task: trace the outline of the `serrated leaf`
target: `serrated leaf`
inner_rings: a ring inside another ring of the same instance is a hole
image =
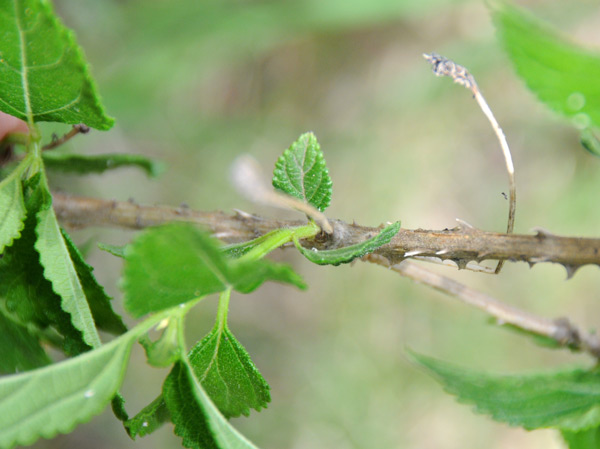
[[[568,445],[569,449],[598,449],[600,446],[600,427],[596,427],[590,429],[579,432],[573,432],[563,431],[562,433],[563,437]]]
[[[0,49],[0,77],[3,81],[0,85],[0,110],[19,118],[30,124],[41,121],[53,121],[71,124],[84,123],[91,127],[102,130],[109,129],[114,123],[114,119],[106,116],[96,91],[96,87],[82,52],[75,40],[73,33],[62,25],[52,10],[50,2],[41,0],[15,0],[0,2],[0,27],[3,31]]]
[[[29,445],[41,437],[50,438],[60,433],[68,433],[78,424],[86,421],[103,410],[117,391],[122,381],[132,344],[138,336],[138,332],[130,332],[102,347],[71,359],[23,374],[0,377],[0,447],[9,448],[18,445]]]
[[[10,246],[13,240],[18,237],[23,228],[26,212],[22,190],[21,181],[19,176],[9,176],[0,183],[0,255],[6,246]]]
[[[175,364],[163,386],[163,395],[172,420],[175,425],[175,433],[183,438],[183,446],[194,449],[258,449],[231,426],[211,401],[193,372],[192,368],[184,360]]]
[[[586,49],[571,42],[554,29],[522,9],[501,2],[492,8],[493,18],[500,38],[519,75],[542,102],[557,112],[572,119],[578,128],[583,129],[591,125],[600,126],[600,53]]]
[[[50,281],[54,290],[61,298],[61,305],[64,311],[70,315],[73,326],[82,333],[83,341],[91,347],[98,348],[101,344],[89,304],[85,295],[84,290],[57,221],[53,208],[48,206],[43,206],[36,215],[37,219],[36,233],[38,237],[34,246],[39,254],[41,264],[44,268],[44,277]]]
[[[390,242],[393,237],[400,231],[401,222],[397,222],[388,226],[375,236],[361,243],[333,250],[317,251],[309,250],[301,246],[296,239],[295,244],[298,250],[309,260],[314,263],[321,265],[339,265],[343,263],[348,263],[357,258],[362,257],[374,251],[378,248]]]
[[[138,414],[124,423],[124,426],[129,436],[133,439],[145,436],[153,432],[162,426],[166,422],[170,421],[170,415],[166,405],[161,394],[147,406],[142,409]]]
[[[145,171],[148,176],[153,177],[159,176],[164,170],[164,165],[156,161],[140,155],[120,154],[106,154],[91,156],[71,154],[56,152],[43,152],[43,158],[46,168],[60,171],[80,174],[101,173],[110,170],[122,167],[136,167]]]
[[[279,158],[276,163],[272,183],[274,188],[310,204],[322,212],[329,206],[332,192],[332,182],[320,147],[314,134],[309,132],[301,135],[299,139],[290,146]]]
[[[189,354],[190,363],[198,380],[215,405],[226,418],[235,417],[242,415],[248,416],[251,408],[258,410],[267,406],[270,401],[269,386],[252,361],[248,353],[225,325],[221,327],[218,322],[214,329],[198,343]]]
[[[106,293],[103,287],[97,281],[93,274],[93,268],[86,263],[78,249],[71,240],[69,236],[62,228],[61,232],[67,248],[91,311],[95,324],[100,329],[118,335],[122,334],[128,330],[120,316],[114,312],[111,303],[111,299]]]
[[[490,415],[493,419],[516,426],[521,426],[528,430],[550,427],[573,432],[581,431],[600,425],[600,372],[576,369],[540,374],[516,375],[494,375],[467,370],[448,363],[411,352],[412,358],[422,366],[437,380],[441,383],[447,392],[456,396],[459,402],[475,405],[475,412]]]
[[[305,287],[302,279],[287,266],[273,263],[265,260],[249,261],[234,260],[224,255],[218,242],[205,232],[201,231],[189,224],[178,223],[150,229],[139,235],[134,242],[127,247],[122,286],[125,294],[124,307],[135,317],[172,307],[195,298],[222,291],[230,287],[243,293],[248,293],[267,280],[290,283],[301,288]]]
[[[125,408],[125,400],[121,394],[118,391],[113,397],[111,401],[111,408],[116,418],[123,422],[127,421],[129,418],[127,412]]]

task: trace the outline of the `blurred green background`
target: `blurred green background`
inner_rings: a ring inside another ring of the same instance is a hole
[[[94,132],[71,141],[70,150],[84,153],[125,152],[144,154],[165,161],[170,169],[157,181],[129,168],[83,179],[69,176],[52,177],[56,190],[149,204],[187,204],[200,210],[237,209],[278,216],[281,212],[250,204],[235,192],[229,181],[229,167],[238,154],[250,153],[270,172],[278,155],[304,131],[314,130],[323,148],[334,184],[334,194],[328,216],[373,226],[400,219],[405,228],[441,229],[454,226],[457,217],[485,230],[504,231],[507,211],[507,180],[500,149],[491,128],[468,92],[446,79],[436,79],[420,54],[435,50],[470,68],[509,140],[516,166],[518,200],[515,232],[526,233],[538,225],[558,234],[598,237],[600,176],[600,161],[580,148],[577,132],[564,120],[544,109],[516,76],[495,37],[488,10],[480,0],[209,0],[55,0],[56,11],[75,32],[89,59],[109,113],[117,118],[117,126],[109,132]],[[262,449],[429,448],[549,449],[564,447],[554,431],[527,432],[496,423],[457,403],[406,358],[405,347],[470,367],[504,373],[550,369],[565,364],[591,365],[588,357],[536,347],[531,341],[489,324],[487,317],[449,298],[378,267],[360,263],[335,268],[311,266],[293,251],[278,251],[273,257],[293,264],[311,286],[306,293],[271,284],[249,296],[233,296],[229,324],[272,387],[272,402],[266,410],[232,422]],[[600,328],[596,267],[584,267],[567,283],[563,267],[546,264],[531,269],[524,263],[507,264],[499,277],[437,267],[444,273],[506,301],[549,317],[568,316],[585,328]],[[36,443],[36,448],[161,448],[181,446],[170,425],[134,443],[109,411],[67,436]],[[519,2],[583,43],[600,46],[600,8],[595,0],[564,1]],[[122,389],[131,415],[157,396],[166,372],[146,366],[142,349],[136,348]],[[120,311],[119,260],[94,248],[88,256]],[[216,297],[196,307],[188,322],[188,343],[198,341],[213,325]],[[73,232],[77,242],[127,243],[135,233],[115,230],[93,229]],[[46,135],[66,129],[46,124]]]

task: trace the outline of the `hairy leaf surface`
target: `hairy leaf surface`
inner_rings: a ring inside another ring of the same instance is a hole
[[[153,177],[159,176],[164,171],[164,166],[156,161],[140,155],[122,154],[106,154],[91,156],[54,152],[44,152],[42,157],[47,168],[65,172],[69,172],[81,174],[100,173],[110,170],[122,167],[136,167],[145,171],[148,176]]]
[[[301,288],[305,287],[301,278],[288,266],[273,263],[266,260],[248,261],[233,260],[223,253],[218,242],[206,233],[188,224],[178,223],[150,229],[141,234],[133,243],[126,248],[126,259],[122,284],[125,295],[125,307],[135,317],[172,307],[195,298],[222,291],[229,287],[246,294],[266,281],[270,280],[290,283]]]
[[[103,130],[111,128],[115,120],[105,115],[82,52],[76,43],[73,33],[63,26],[53,12],[50,2],[41,0],[8,0],[0,2],[0,27],[2,34],[0,46],[0,109],[31,124],[41,121],[52,121],[72,124],[83,123],[91,127]]]
[[[528,375],[494,375],[466,370],[445,362],[411,352],[413,358],[441,383],[447,392],[456,396],[460,402],[474,405],[476,412],[490,415],[493,419],[530,430],[550,427],[572,432],[578,432],[600,425],[600,372],[575,369],[567,371]]]
[[[299,139],[290,146],[279,158],[276,163],[272,183],[276,189],[310,204],[320,211],[324,211],[329,205],[332,192],[332,182],[320,147],[314,134],[309,132],[301,135]]]
[[[400,229],[401,223],[397,222],[388,226],[375,236],[359,244],[349,246],[333,250],[319,251],[315,251],[309,250],[301,246],[296,239],[295,242],[297,249],[308,259],[314,263],[322,265],[339,265],[343,263],[348,263],[357,258],[362,257],[372,252],[378,248],[390,242],[393,237],[397,234]]]

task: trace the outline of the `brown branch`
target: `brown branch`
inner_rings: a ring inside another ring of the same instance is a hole
[[[447,277],[433,272],[408,261],[390,266],[389,262],[385,257],[375,254],[370,254],[362,258],[363,261],[370,262],[390,268],[394,271],[419,283],[427,285],[439,291],[455,297],[468,305],[479,309],[496,319],[499,325],[510,325],[526,332],[551,339],[559,345],[573,350],[586,352],[600,359],[600,339],[594,334],[582,332],[565,318],[550,320],[530,313],[499,301],[494,298]]]
[[[469,261],[495,260],[524,261],[532,265],[539,262],[552,262],[564,265],[570,278],[581,265],[592,264],[600,265],[600,239],[556,236],[540,229],[535,235],[503,234],[482,231],[461,223],[459,227],[440,231],[419,229],[415,230],[401,229],[390,243],[378,249],[375,253],[384,257],[393,265],[409,257],[433,257],[456,262],[459,268],[464,268]],[[304,221],[273,220],[238,211],[231,215],[220,211],[212,212],[194,211],[186,207],[143,206],[130,202],[123,202],[73,196],[56,193],[54,197],[54,206],[58,217],[67,227],[78,228],[94,226],[139,229],[174,221],[183,221],[195,223],[206,228],[218,238],[229,243],[233,243],[250,240],[278,228],[303,225]],[[362,242],[378,233],[380,228],[362,226],[337,220],[329,220],[333,228],[333,235],[318,235],[314,240],[303,244],[320,250],[334,249]]]
[[[75,124],[70,131],[59,138],[54,133],[51,142],[42,147],[43,150],[50,150],[58,147],[62,145],[71,139],[75,136],[79,134],[86,134],[90,131],[89,127],[83,124]]]

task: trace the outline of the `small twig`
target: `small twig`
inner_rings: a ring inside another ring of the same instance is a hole
[[[384,257],[375,253],[362,257],[363,261],[370,262],[390,268],[394,271],[419,283],[427,285],[441,292],[448,294],[457,298],[467,305],[477,308],[496,319],[499,325],[511,325],[521,330],[554,340],[558,345],[575,350],[587,352],[596,358],[600,358],[600,340],[596,335],[583,333],[573,325],[565,318],[554,320],[543,318],[509,305],[454,280],[426,269],[408,261],[403,262],[390,266],[389,261]]]
[[[75,124],[69,132],[65,134],[60,138],[57,137],[56,134],[53,134],[52,141],[48,144],[42,147],[42,150],[50,150],[55,148],[65,143],[78,134],[86,134],[90,131],[89,127],[83,124]]]
[[[285,209],[293,209],[304,213],[318,224],[325,233],[329,234],[333,234],[333,229],[326,216],[311,205],[303,202],[293,197],[274,191],[273,188],[265,183],[259,165],[255,159],[248,155],[244,155],[237,158],[234,162],[232,168],[232,181],[238,191],[252,201],[278,207]]]
[[[471,91],[484,114],[491,124],[494,131],[499,141],[504,157],[509,180],[509,211],[507,227],[507,234],[513,233],[516,207],[516,188],[514,172],[514,167],[510,150],[505,136],[487,103],[477,85],[473,76],[468,72],[466,68],[455,63],[451,60],[435,53],[423,55],[426,60],[431,63],[433,67],[433,71],[436,76],[448,76],[452,78],[454,82],[463,86]],[[496,275],[500,272],[504,261],[499,261],[495,271]]]

